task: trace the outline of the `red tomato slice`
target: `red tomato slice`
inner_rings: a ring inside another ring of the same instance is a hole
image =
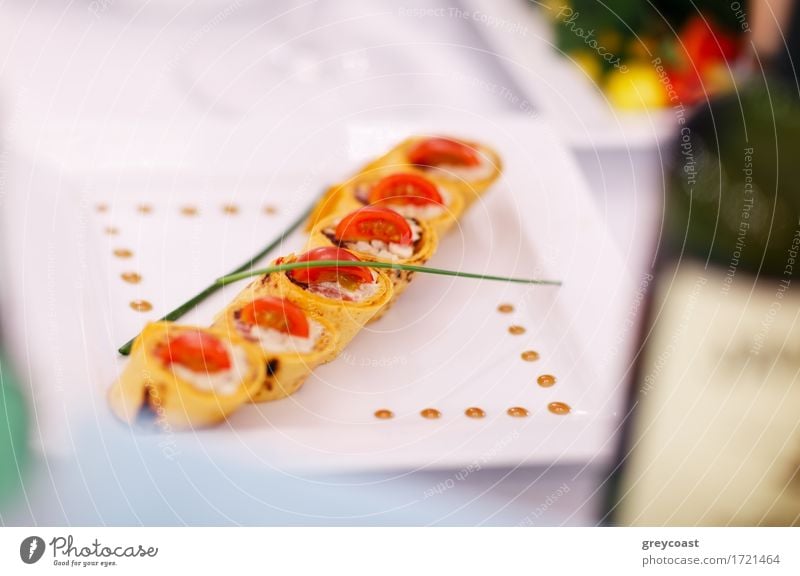
[[[257,325],[264,328],[269,328],[298,337],[309,338],[309,324],[304,312],[299,307],[287,300],[275,297],[261,297],[244,306],[240,311],[239,320],[250,325]]]
[[[467,167],[480,165],[480,157],[474,148],[456,140],[441,137],[424,139],[411,147],[407,154],[410,164],[425,166],[438,166],[442,165]]]
[[[349,287],[355,285],[372,282],[373,280],[370,270],[366,267],[330,266],[331,267],[299,268],[288,271],[289,276],[295,281],[304,284],[314,284],[324,282],[338,282]],[[333,260],[360,262],[359,258],[346,250],[336,247],[318,247],[298,256],[297,262],[307,262]]]
[[[390,205],[395,204],[424,206],[430,204],[443,204],[443,200],[437,189],[435,184],[426,178],[417,174],[401,173],[388,176],[383,178],[376,183],[369,192],[368,198],[369,204]]]
[[[158,346],[155,351],[155,355],[166,364],[176,363],[196,372],[215,373],[229,369],[231,364],[227,349],[219,338],[210,334],[199,331],[187,331]]]
[[[391,209],[373,206],[367,206],[351,213],[342,219],[336,228],[335,235],[339,241],[355,241],[362,240],[366,241],[377,240],[388,243],[395,243],[403,245],[411,245],[413,235],[410,225],[403,216]]]

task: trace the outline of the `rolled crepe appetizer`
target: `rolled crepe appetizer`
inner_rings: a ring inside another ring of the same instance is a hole
[[[427,223],[439,234],[443,234],[453,226],[464,211],[464,197],[451,183],[435,182],[423,174],[410,171],[375,170],[357,177],[348,183],[332,188],[318,205],[309,222],[309,229],[316,228],[322,222],[334,216],[342,216],[364,206],[377,206],[391,209],[408,218]]]
[[[332,325],[323,318],[310,316],[302,309],[288,300],[272,296],[262,296],[227,308],[218,318],[213,326],[225,332],[244,339],[256,345],[261,353],[260,361],[266,367],[262,384],[252,398],[252,402],[268,402],[289,396],[301,387],[314,368],[336,356],[336,332]]]
[[[388,153],[365,167],[365,172],[380,169],[402,169],[408,164],[438,183],[448,183],[455,186],[462,196],[466,208],[488,189],[501,173],[502,165],[499,155],[491,148],[481,143],[444,136],[435,137],[414,137],[407,139]]]
[[[231,305],[238,306],[263,296],[274,296],[288,299],[312,316],[322,318],[330,324],[336,335],[336,356],[348,344],[361,328],[390,302],[393,294],[392,280],[384,273],[367,267],[341,266],[302,268],[269,274],[255,280],[239,294]],[[291,255],[277,259],[272,265],[297,262],[332,260],[361,261],[358,257],[343,249],[336,247],[317,247],[299,255]]]
[[[311,247],[326,246],[339,246],[358,256],[361,260],[423,265],[434,255],[438,245],[438,234],[426,223],[413,218],[405,217],[391,209],[367,205],[343,217],[335,216],[321,223],[312,233],[309,243]],[[403,270],[386,271],[392,280],[394,289],[394,299],[405,291],[414,273]]]
[[[265,367],[258,349],[240,337],[216,330],[175,324],[168,322],[158,322],[147,325],[135,342],[127,366],[109,392],[109,401],[113,411],[123,421],[133,423],[142,409],[150,409],[159,421],[176,428],[201,427],[218,423],[257,393],[264,379]]]

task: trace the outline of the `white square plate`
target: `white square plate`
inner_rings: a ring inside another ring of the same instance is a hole
[[[619,401],[618,382],[620,353],[615,344],[623,316],[624,268],[572,161],[545,124],[529,119],[440,119],[428,122],[334,123],[286,145],[240,130],[236,137],[204,127],[202,154],[189,149],[179,171],[127,159],[128,164],[106,166],[105,176],[88,166],[65,176],[77,213],[62,209],[74,223],[65,233],[74,237],[50,247],[60,267],[73,267],[82,326],[75,326],[75,310],[54,311],[61,336],[70,338],[60,356],[89,382],[56,379],[68,394],[59,394],[49,413],[65,413],[72,423],[92,422],[113,446],[113,437],[131,433],[109,414],[104,394],[126,362],[114,350],[140,329],[243,261],[277,235],[325,186],[356,171],[362,163],[410,134],[443,132],[484,141],[499,151],[506,166],[501,180],[462,219],[460,228],[443,238],[430,266],[476,272],[563,280],[563,287],[530,287],[493,282],[420,275],[384,319],[368,326],[335,362],[317,369],[297,394],[283,401],[244,407],[225,424],[210,429],[167,433],[170,446],[184,454],[201,451],[219,464],[230,459],[285,470],[327,471],[506,466],[586,461],[608,454]],[[228,286],[182,320],[204,325],[243,285]],[[164,446],[164,433],[143,426],[132,431],[145,444]],[[304,233],[290,235],[272,257],[302,248]],[[49,361],[47,346],[36,353],[44,371],[66,369]],[[569,415],[554,415],[547,406],[556,400],[572,407]],[[139,298],[153,303],[152,311],[134,311],[128,303]],[[463,412],[472,405],[486,410],[484,419],[468,419]],[[558,382],[547,389],[536,384],[538,375],[553,374]],[[139,284],[124,283],[119,275],[130,270],[143,276]],[[431,407],[442,411],[440,420],[423,419],[419,411]],[[527,408],[529,417],[511,418],[506,409],[517,406]],[[385,407],[397,415],[391,420],[377,420],[372,414]],[[539,361],[524,362],[520,355],[528,349],[540,353]],[[515,306],[513,314],[500,314],[496,308],[504,302]],[[130,249],[132,258],[116,258],[113,250]],[[189,217],[180,211],[183,206],[194,206],[198,213]],[[525,334],[512,335],[510,325],[524,326]],[[236,213],[225,212],[224,205],[235,205]]]

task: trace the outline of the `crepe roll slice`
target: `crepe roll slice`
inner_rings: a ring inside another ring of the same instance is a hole
[[[418,265],[424,265],[434,254],[438,245],[438,236],[428,223],[413,218],[405,217],[392,209],[368,205],[342,217],[336,216],[321,223],[311,236],[310,246],[336,246],[344,248],[363,260]],[[393,281],[394,300],[406,289],[414,273],[403,270],[386,271]]]
[[[169,322],[158,322],[147,325],[135,342],[128,364],[109,392],[109,399],[113,412],[124,421],[133,423],[143,409],[149,409],[155,416],[157,422],[177,428],[201,427],[218,423],[239,407],[248,402],[258,391],[265,377],[265,367],[258,348],[242,338],[218,330],[174,324]]]
[[[384,273],[364,266],[338,266],[301,268],[268,274],[257,279],[236,297],[232,305],[238,305],[255,297],[276,296],[287,299],[307,312],[311,317],[321,317],[331,325],[336,334],[336,355],[340,353],[364,325],[391,301],[393,293],[392,280]],[[290,255],[275,260],[273,265],[303,262],[338,260],[361,261],[358,257],[341,248],[329,246],[313,248],[300,255]]]
[[[312,317],[300,307],[283,298],[272,296],[262,296],[227,308],[215,325],[228,333],[232,333],[256,345],[261,352],[261,361],[265,367],[265,375],[261,386],[252,398],[252,402],[268,402],[286,397],[297,391],[303,384],[313,369],[323,363],[332,360],[336,354],[336,331],[326,319]]]
[[[412,137],[403,142],[377,162],[370,165],[368,169],[388,168],[397,169],[407,165],[413,166],[434,181],[454,184],[461,194],[467,207],[484,193],[500,175],[502,170],[502,162],[496,151],[481,143],[447,136],[434,136],[432,137]]]

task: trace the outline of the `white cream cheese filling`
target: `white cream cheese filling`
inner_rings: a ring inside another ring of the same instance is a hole
[[[378,240],[365,241],[361,240],[354,242],[346,242],[344,246],[348,249],[371,255],[381,259],[395,261],[408,259],[412,257],[414,252],[413,245],[404,245],[392,242],[388,243]]]
[[[342,242],[342,246],[349,250],[356,251],[374,256],[380,259],[393,261],[406,260],[412,258],[414,254],[414,244],[420,239],[422,230],[418,223],[412,219],[406,219],[412,232],[411,245],[406,245],[390,242],[389,243],[376,239],[369,241],[362,240]],[[323,233],[330,238],[335,236],[335,228],[339,223],[337,220],[332,227],[324,230]]]
[[[357,302],[361,302],[367,300],[375,295],[380,290],[380,285],[376,280],[375,274],[373,272],[373,281],[369,283],[360,283],[356,289],[349,289],[335,281],[308,284],[307,291],[329,298]]]
[[[324,331],[323,325],[309,317],[309,337],[304,337],[292,335],[275,329],[262,327],[257,325],[241,325],[240,329],[243,335],[259,344],[264,351],[279,353],[294,352],[304,354],[312,353]]]

